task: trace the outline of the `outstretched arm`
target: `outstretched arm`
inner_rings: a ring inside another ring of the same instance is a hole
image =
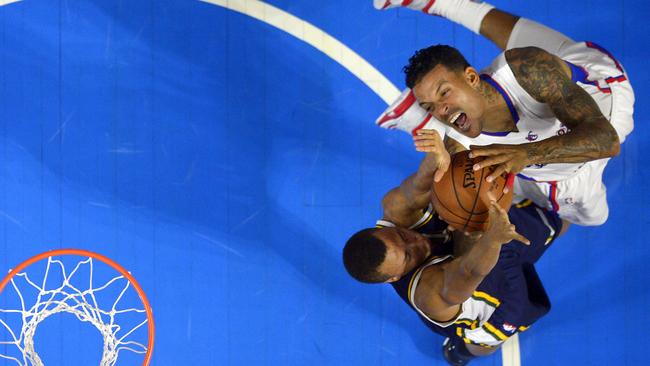
[[[420,164],[418,171],[410,176],[401,183],[399,187],[394,188],[385,195],[382,201],[382,205],[384,210],[384,218],[394,223],[399,226],[408,227],[417,222],[422,217],[422,210],[426,208],[430,202],[430,193],[433,182],[435,172],[438,165],[438,159],[434,154],[428,153]]]
[[[452,318],[459,311],[459,305],[471,296],[481,282],[490,272],[497,262],[502,245],[513,240],[528,244],[528,240],[516,232],[516,228],[510,222],[506,211],[494,201],[490,203],[489,216],[489,224],[487,229],[465,254],[447,263],[437,266],[431,266],[425,271],[415,294],[415,301],[417,306],[434,319],[443,321]]]
[[[505,172],[517,173],[528,165],[535,164],[584,162],[614,156],[619,153],[620,145],[616,131],[601,112],[598,106],[588,93],[571,80],[571,72],[567,64],[559,58],[539,48],[527,47],[508,50],[505,54],[507,61],[520,85],[537,101],[548,104],[558,119],[571,130],[565,135],[552,137],[538,142],[519,145],[492,145],[481,147],[471,147],[473,156],[488,156],[485,160],[477,165],[475,169],[480,169],[486,166],[500,165],[491,175],[495,177]]]

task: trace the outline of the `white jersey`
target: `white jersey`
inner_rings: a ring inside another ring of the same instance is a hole
[[[590,42],[581,42],[564,47],[558,54],[572,70],[572,79],[594,99],[605,117],[610,121],[617,132],[621,143],[633,128],[632,116],[634,96],[622,66],[605,50]],[[558,135],[566,134],[570,130],[557,119],[548,105],[537,101],[519,85],[502,52],[491,65],[482,71],[481,78],[492,85],[504,98],[516,123],[517,132],[492,133],[484,132],[476,138],[469,138],[452,129],[448,130],[448,135],[465,146],[474,145],[505,144],[519,144],[540,141]],[[560,181],[573,176],[583,167],[585,163],[555,163],[528,166],[520,174],[521,178],[537,181]]]
[[[528,19],[520,18],[514,27],[508,40],[507,49],[526,47],[538,47],[566,61],[572,72],[572,79],[592,97],[618,134],[621,144],[633,128],[634,92],[623,68],[610,53],[592,42],[576,42],[561,33]],[[417,103],[411,90],[407,89],[376,121],[379,126],[390,129],[395,128],[414,134],[420,129],[435,129],[442,135],[447,135],[468,148],[472,145],[507,144],[519,144],[530,143],[566,133],[570,130],[556,119],[548,105],[536,101],[518,84],[502,53],[483,72],[482,78],[493,85],[506,100],[517,128],[515,132],[494,134],[484,133],[473,139],[462,135],[451,127],[435,119]],[[606,198],[606,188],[602,181],[602,175],[608,159],[600,159],[581,164],[559,164],[537,165],[526,167],[516,178],[513,189],[516,196],[532,199],[538,206],[555,211],[564,219],[579,225],[599,225],[605,222],[609,212]]]

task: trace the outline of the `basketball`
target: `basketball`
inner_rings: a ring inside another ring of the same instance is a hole
[[[487,226],[489,201],[488,193],[491,192],[501,207],[507,210],[512,200],[512,189],[505,195],[503,191],[507,179],[505,173],[489,183],[485,180],[497,167],[491,166],[475,172],[472,168],[474,164],[481,161],[484,157],[469,158],[469,150],[452,155],[450,167],[439,182],[434,182],[432,192],[432,203],[437,214],[450,225],[456,229],[469,232],[485,230]]]

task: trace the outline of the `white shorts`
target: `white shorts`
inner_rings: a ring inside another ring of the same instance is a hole
[[[515,196],[528,198],[541,207],[551,211],[556,211],[560,217],[575,224],[587,226],[595,226],[603,224],[607,220],[609,211],[606,194],[606,188],[602,181],[603,171],[609,159],[601,159],[586,163],[577,174],[568,179],[560,181],[540,182],[527,180],[519,177],[515,180],[513,189]]]

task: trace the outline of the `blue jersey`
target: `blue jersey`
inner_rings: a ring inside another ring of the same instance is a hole
[[[530,240],[529,246],[515,240],[502,246],[499,260],[493,269],[479,285],[473,295],[462,304],[460,312],[451,320],[431,319],[423,312],[415,306],[413,296],[419,282],[422,271],[429,266],[436,265],[453,259],[453,244],[449,241],[433,245],[432,256],[427,259],[424,264],[392,284],[395,290],[406,303],[417,312],[426,325],[439,334],[450,337],[461,337],[465,342],[485,346],[496,346],[518,331],[523,331],[550,310],[550,302],[533,266],[561,231],[562,223],[556,213],[543,210],[528,201],[512,207],[509,212],[509,219],[516,227],[518,232]],[[436,218],[429,208],[426,223],[412,229],[432,237],[444,237],[445,224]],[[377,224],[388,224],[381,221]]]

